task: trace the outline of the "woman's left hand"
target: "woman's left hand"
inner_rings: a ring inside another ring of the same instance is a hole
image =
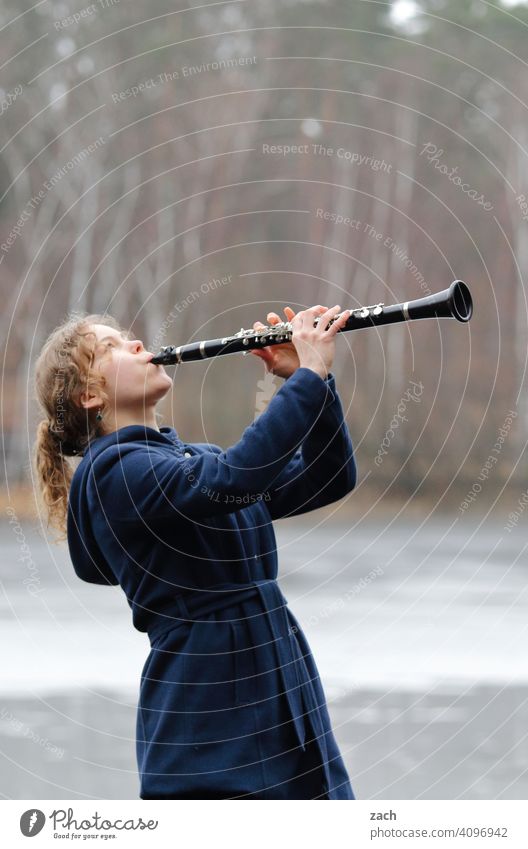
[[[285,378],[287,378],[296,371],[300,364],[296,348],[291,342],[287,342],[263,347],[258,349],[252,349],[248,352],[262,359],[265,363],[267,372]],[[268,325],[274,325],[281,322],[279,315],[274,312],[268,312],[267,317]],[[289,322],[295,317],[296,313],[289,306],[284,308],[284,312],[286,316],[285,320]],[[253,325],[254,330],[267,326],[256,320]],[[320,306],[320,311],[323,312],[328,308]]]
[[[253,349],[248,352],[260,358],[264,361],[267,372],[285,378],[289,377],[299,366],[299,359],[295,346],[290,342],[263,347],[258,349]],[[276,312],[269,312],[267,316],[268,325],[274,325],[282,321]],[[291,307],[285,307],[284,312],[286,317],[285,321],[291,321],[295,314]],[[253,323],[253,329],[260,329],[266,326],[259,321]]]

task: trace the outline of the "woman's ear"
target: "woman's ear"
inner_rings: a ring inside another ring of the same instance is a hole
[[[103,403],[102,399],[97,395],[88,393],[87,391],[83,391],[79,397],[80,403],[83,408],[87,409],[91,409],[95,407],[101,407]]]

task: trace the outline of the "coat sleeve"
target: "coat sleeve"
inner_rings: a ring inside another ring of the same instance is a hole
[[[263,414],[245,429],[240,440],[225,451],[209,451],[185,459],[155,442],[116,444],[95,458],[92,467],[92,498],[111,520],[147,520],[162,517],[198,518],[230,513],[252,500],[270,501],[269,488],[276,485],[279,475],[317,424],[327,406],[336,403],[331,385],[309,368],[301,367],[280,388]]]
[[[335,377],[330,373],[327,380],[333,399],[325,408],[300,448],[279,474],[270,489],[270,499],[265,503],[273,520],[298,515],[330,504],[341,498],[355,487],[357,479],[357,471],[351,438],[344,416],[342,405],[335,384]]]

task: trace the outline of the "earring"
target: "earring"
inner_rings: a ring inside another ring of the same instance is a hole
[[[96,415],[96,419],[97,421],[101,421],[103,417],[101,413],[100,409],[99,409]]]

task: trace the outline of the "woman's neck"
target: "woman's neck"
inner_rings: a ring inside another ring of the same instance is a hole
[[[113,411],[106,414],[104,422],[104,429],[106,433],[112,432],[124,427],[132,425],[137,425],[149,427],[159,431],[159,427],[156,418],[155,408],[147,408],[139,411],[127,410]]]

